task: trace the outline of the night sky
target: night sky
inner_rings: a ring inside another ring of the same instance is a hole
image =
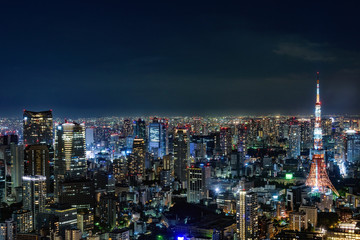
[[[359,6],[339,1],[335,3],[306,1],[266,1],[217,1],[161,1],[55,1],[0,1],[0,77],[1,81],[0,116],[22,116],[22,109],[35,110],[53,109],[55,115],[63,117],[119,116],[140,114],[201,115],[234,114],[238,115],[270,113],[295,114],[312,114],[314,110],[315,92],[315,73],[319,70],[321,81],[321,95],[324,113],[359,113],[360,101],[360,23]]]

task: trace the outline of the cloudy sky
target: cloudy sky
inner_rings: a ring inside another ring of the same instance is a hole
[[[206,115],[229,114],[263,114],[274,113],[293,114],[300,113],[310,114],[314,111],[315,91],[315,73],[319,70],[321,81],[321,95],[324,113],[359,113],[360,101],[359,93],[360,83],[360,27],[359,6],[352,2],[306,1],[216,1],[57,1],[1,1],[0,6],[0,77],[1,81],[0,116],[21,116],[22,109],[35,110],[53,109],[55,115],[64,117],[99,116],[119,116],[132,114]]]

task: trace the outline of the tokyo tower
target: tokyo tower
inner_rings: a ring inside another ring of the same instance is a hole
[[[306,185],[312,188],[312,191],[316,191],[320,192],[325,193],[327,189],[332,189],[333,193],[339,196],[339,194],[331,182],[328,176],[326,169],[326,165],[324,159],[324,154],[322,138],[321,117],[321,104],[320,100],[319,79],[319,72],[317,72],[317,92],[315,108],[315,115],[314,138],[314,143],[313,156],[310,171],[306,181]]]

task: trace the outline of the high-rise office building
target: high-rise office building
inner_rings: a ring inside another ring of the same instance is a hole
[[[50,177],[50,162],[49,149],[47,145],[28,145],[25,149],[25,175],[41,175],[46,177],[46,187],[48,193],[50,189],[51,180]]]
[[[149,124],[149,142],[149,152],[155,156],[156,157],[160,157],[160,150],[161,132],[161,126],[157,119],[155,117],[153,121],[153,122]]]
[[[304,212],[306,213],[308,222],[314,227],[318,226],[317,225],[318,220],[317,211],[318,211],[316,206],[307,206],[303,205],[299,207],[299,212]]]
[[[166,119],[161,119],[160,124],[161,133],[160,138],[160,156],[162,159],[165,155],[169,154],[168,145],[168,123]]]
[[[129,119],[125,119],[123,123],[122,134],[124,137],[128,137],[133,135],[133,127],[131,121]]]
[[[182,128],[178,128],[176,129],[175,130],[173,147],[174,145],[174,168],[175,176],[179,181],[183,183],[186,182],[186,168],[188,167],[189,153],[190,155],[189,146],[189,134],[187,129]]]
[[[300,156],[301,136],[301,129],[297,121],[293,120],[292,122],[291,120],[289,131],[289,157],[292,158],[296,158],[299,156]]]
[[[11,195],[16,197],[14,198],[19,199],[20,199],[20,195],[22,184],[22,178],[24,174],[24,150],[23,145],[10,144],[10,164],[8,164],[8,168],[10,168],[10,172],[11,174],[10,178],[11,184],[10,183],[11,189]]]
[[[192,120],[194,120],[193,125],[193,133],[196,135],[200,135],[202,132],[201,118],[197,117],[196,117]]]
[[[311,125],[311,122],[307,120],[300,122],[301,140],[301,150],[303,151],[312,147],[313,141],[313,137]]]
[[[34,221],[32,213],[30,210],[19,210],[15,212],[12,215],[13,220],[16,222],[17,230],[18,233],[28,233],[33,231],[34,229]]]
[[[330,136],[332,133],[332,120],[328,118],[329,119],[322,119],[322,125],[321,123],[323,135],[326,136]]]
[[[78,229],[66,229],[65,232],[65,239],[68,240],[78,240],[82,239],[82,234],[80,230]]]
[[[0,239],[3,240],[13,240],[17,237],[16,236],[17,231],[16,233],[17,226],[16,228],[16,223],[14,220],[10,219],[0,222]]]
[[[240,124],[238,127],[238,152],[242,153],[241,154],[241,157],[244,158],[247,153],[247,148],[248,142],[247,144],[248,132],[248,127],[244,124]]]
[[[165,155],[163,159],[163,166],[164,170],[168,170],[173,177],[174,175],[174,158],[172,154],[167,154],[169,155]]]
[[[85,128],[84,124],[65,122],[67,123],[60,124],[56,126],[55,143],[55,165],[54,169],[55,179],[55,187],[57,188],[56,184],[60,181],[62,181],[66,178],[82,177],[86,176],[86,172],[87,168],[86,159],[85,132]],[[57,197],[57,193],[58,189],[55,189],[55,194]]]
[[[111,137],[112,132],[113,132],[111,128],[107,127],[99,127],[95,128],[86,128],[89,129],[93,129],[94,142],[101,145],[102,146],[106,146],[109,141]],[[88,132],[85,134],[90,134],[88,139],[87,140],[91,142],[91,130],[87,130],[84,132]]]
[[[31,211],[34,222],[34,224],[36,220],[39,213],[43,212],[45,208],[46,198],[46,178],[45,176],[37,175],[28,175],[30,176],[25,176],[21,179],[23,179],[23,209]]]
[[[291,212],[289,215],[289,224],[290,230],[297,231],[303,231],[307,229],[308,227],[308,220],[307,215],[305,212],[301,211],[302,212]]]
[[[132,152],[128,158],[128,174],[134,176],[136,175],[140,177],[144,175],[145,171],[145,144],[144,139],[134,139]]]
[[[135,130],[135,137],[141,139],[145,139],[143,140],[147,139],[146,134],[146,122],[140,118],[136,121]]]
[[[206,166],[200,167],[196,167],[192,166],[187,169],[188,173],[187,180],[187,202],[192,203],[200,203],[201,200],[206,198],[208,197],[208,193],[209,181],[211,176],[210,171],[210,167]]]
[[[9,136],[2,136],[2,140],[6,139],[0,147],[0,200],[3,201],[9,200],[12,201],[14,200],[21,201],[21,197],[22,177],[24,173],[24,154],[23,145],[17,145],[17,140],[13,137],[14,143]]]
[[[241,171],[243,167],[244,160],[245,158],[242,153],[235,150],[233,150],[230,155],[230,161],[231,171],[231,175],[234,177],[240,177],[241,175]]]
[[[352,130],[348,130],[346,133],[346,158],[348,162],[355,163],[359,163],[360,161],[360,135],[359,133]]]
[[[108,172],[104,171],[96,171],[93,178],[94,182],[95,191],[99,191],[114,192],[115,190],[115,178],[113,174],[109,174]]]
[[[113,172],[116,183],[121,183],[126,180],[126,179],[128,172],[128,166],[126,157],[123,156],[119,158],[113,160]]]
[[[36,112],[24,110],[23,117],[23,128],[24,144],[27,145],[42,144],[49,145],[53,145],[53,118],[51,109],[48,111]]]
[[[221,127],[220,132],[220,144],[221,150],[223,155],[227,155],[231,153],[232,147],[232,137],[231,128],[227,127]]]
[[[83,209],[78,209],[77,216],[77,228],[84,234],[91,232],[93,228],[94,222],[94,212],[87,208],[81,208]]]
[[[115,195],[113,194],[105,194],[107,195],[103,195],[100,197],[99,206],[99,212],[100,222],[111,228],[112,228],[116,225],[117,213],[117,199]]]
[[[164,121],[160,121],[156,118],[154,118],[152,123],[149,124],[149,152],[156,158],[161,158],[165,155],[167,154],[167,132],[166,125]]]
[[[75,229],[77,226],[77,209],[66,204],[55,204],[46,207],[43,214],[40,215],[43,217],[43,221],[45,224],[46,222],[45,227],[51,228],[53,232],[52,234],[57,235],[62,237],[62,239],[65,239],[65,233],[66,229]]]
[[[193,135],[190,139],[190,156],[197,160],[201,160],[207,157],[208,151],[207,144],[208,146],[208,140],[206,137],[202,136],[197,136]]]
[[[84,178],[80,179],[79,177],[75,179],[66,179],[58,183],[59,189],[58,196],[58,200],[60,204],[68,204],[77,208],[84,207],[91,208],[89,207],[94,207],[94,182],[90,180]]]
[[[1,202],[5,202],[6,200],[6,176],[7,168],[6,159],[3,153],[5,152],[3,148],[0,148],[0,200]]]
[[[93,145],[95,143],[94,136],[95,136],[94,133],[94,127],[89,127],[91,128],[86,128],[85,132],[86,140],[86,145],[89,146]]]
[[[174,132],[172,131],[168,131],[167,137],[168,147],[168,154],[173,154],[174,152]]]
[[[258,240],[258,209],[257,194],[253,192],[248,192],[244,190],[240,190],[238,195],[237,208],[236,218],[237,222],[237,234],[239,240]]]
[[[162,171],[161,169],[159,176],[160,174],[160,182],[161,186],[170,186],[173,180],[173,178],[171,174],[170,170],[167,170],[163,169]]]

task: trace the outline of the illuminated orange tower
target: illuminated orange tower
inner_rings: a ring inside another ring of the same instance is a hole
[[[314,138],[314,143],[313,156],[311,165],[310,172],[306,181],[306,185],[311,187],[313,192],[320,192],[324,193],[327,189],[331,189],[338,197],[339,195],[337,191],[331,182],[328,176],[326,169],[326,165],[324,159],[324,153],[322,140],[321,117],[321,104],[320,100],[319,79],[319,72],[317,72],[317,94],[315,108],[315,115]]]

